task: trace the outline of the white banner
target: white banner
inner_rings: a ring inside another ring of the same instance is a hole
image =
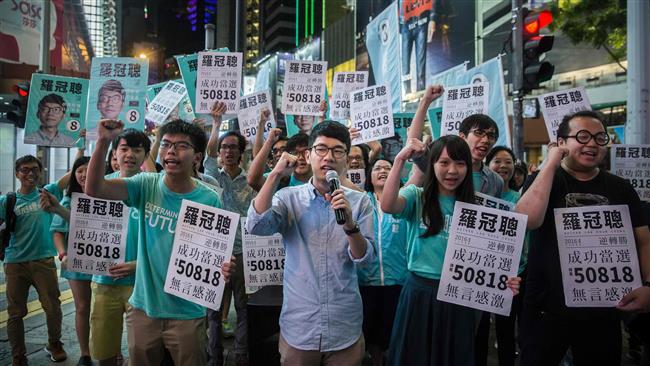
[[[257,132],[260,117],[263,110],[269,110],[269,116],[264,125],[264,138],[266,139],[270,130],[276,126],[270,95],[268,90],[263,90],[265,91],[255,92],[241,97],[240,102],[240,106],[238,114],[238,121],[240,132],[250,143],[254,143],[258,130]]]
[[[238,113],[241,88],[243,58],[241,52],[198,52],[198,67],[196,89],[196,113],[210,113],[215,102],[219,101],[225,103],[227,107],[225,114],[232,115]]]
[[[373,86],[350,93],[350,111],[352,123],[352,127],[356,128],[361,133],[360,137],[351,141],[353,145],[393,137],[395,133],[390,92],[385,84],[377,86]]]
[[[489,82],[479,82],[472,84],[446,88],[444,94],[441,125],[441,136],[450,135],[458,135],[461,123],[466,117],[475,114],[487,114],[488,109],[489,91]]]
[[[565,300],[567,307],[615,307],[624,295],[641,286],[641,279],[633,230],[627,205],[612,205],[610,206],[592,206],[569,208],[556,208],[554,212]]]
[[[331,106],[330,113],[331,118],[335,120],[346,120],[350,118],[350,93],[357,90],[365,88],[368,86],[368,71],[359,71],[355,72],[337,72],[334,74]]]
[[[348,169],[347,174],[348,179],[358,187],[363,190],[365,190],[365,182],[366,178],[365,171],[364,169]]]
[[[68,240],[68,258],[67,271],[98,275],[108,275],[108,269],[117,264],[124,263],[130,209],[121,201],[106,200],[94,198],[81,193],[71,193],[70,220]]]
[[[241,217],[242,243],[242,250],[244,266],[244,274],[247,294],[253,293],[265,286],[272,285],[282,285],[283,281],[285,260],[285,249],[283,243],[281,234],[275,234],[271,236],[260,236],[249,234],[246,228],[246,217]]]
[[[506,316],[510,314],[513,296],[512,292],[507,286],[507,280],[517,275],[526,230],[527,216],[520,214],[456,201],[454,210],[437,298],[439,300]]]
[[[515,203],[514,203],[485,194],[477,191],[475,191],[475,203],[482,206],[487,207],[494,208],[502,210],[510,211],[514,211]]]
[[[223,294],[225,284],[222,277],[221,266],[231,258],[235,237],[240,215],[235,213],[187,200],[183,200],[176,227],[172,252],[168,267],[164,288],[165,292],[214,310],[219,310]]]
[[[176,107],[181,100],[187,95],[187,90],[183,83],[173,81],[169,81],[148,105],[147,112],[145,118],[148,120],[152,121],[157,125],[162,124]]]
[[[650,202],[650,145],[612,145],[611,150],[611,171],[618,176],[626,179],[633,186],[642,201]]]
[[[590,104],[584,87],[569,89],[550,93],[538,96],[538,99],[545,123],[548,135],[551,142],[557,142],[557,130],[564,116],[575,113],[579,111],[590,110],[592,109]]]
[[[311,61],[287,60],[284,82],[281,109],[282,113],[286,114],[297,115],[319,116],[322,114],[320,105],[323,100],[326,82],[327,61]]]

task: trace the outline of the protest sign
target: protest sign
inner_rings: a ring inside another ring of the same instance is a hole
[[[380,85],[378,86],[373,86],[350,93],[350,110],[352,123],[352,127],[356,128],[360,133],[360,137],[352,140],[352,144],[355,145],[370,141],[374,141],[395,136],[395,129],[391,104],[391,98],[390,93],[386,85]]]
[[[346,120],[350,118],[350,93],[357,90],[365,88],[368,86],[368,71],[359,71],[357,72],[338,72],[334,73],[331,106],[331,118],[335,120]]]
[[[347,174],[347,178],[354,184],[358,187],[363,190],[365,190],[365,182],[366,178],[365,171],[364,169],[348,169]]]
[[[242,239],[242,249],[244,268],[244,275],[247,294],[253,293],[265,286],[272,285],[282,285],[283,281],[285,260],[285,251],[281,234],[276,234],[269,236],[259,236],[250,234],[246,229],[246,217],[241,217]]]
[[[133,128],[139,130],[144,130],[146,95],[148,76],[148,60],[138,58],[116,57],[104,57],[100,58],[93,58],[92,62],[89,86],[88,105],[86,117],[87,139],[92,140],[97,140],[97,124],[102,119],[110,119],[123,121],[125,128]]]
[[[252,93],[241,97],[238,115],[238,121],[240,132],[250,143],[254,143],[257,133],[261,113],[265,110],[269,112],[268,120],[264,124],[264,130],[263,132],[265,140],[268,137],[268,133],[272,128],[276,127],[275,117],[273,111],[272,103],[268,89],[261,91]]]
[[[241,93],[241,88],[243,57],[241,52],[229,52],[210,51],[206,52],[199,52],[198,57],[197,89],[196,98],[196,113],[210,113],[213,105],[218,101],[226,104],[226,110],[225,114],[237,114],[239,107],[239,101]]]
[[[641,286],[641,279],[633,229],[627,205],[611,205],[609,206],[593,206],[562,208],[555,209],[554,213],[565,300],[567,307],[615,307],[624,295]]]
[[[32,77],[26,116],[24,143],[54,147],[81,147],[85,144],[79,137],[79,133],[85,126],[88,91],[88,80],[84,79],[44,74],[34,73]]]
[[[514,211],[515,203],[511,202],[501,199],[476,191],[475,192],[475,203],[482,206],[487,207],[503,210],[510,211]]]
[[[108,275],[108,269],[116,264],[124,263],[130,210],[122,201],[104,200],[91,197],[81,193],[71,193],[70,220],[68,240],[68,261],[67,270],[82,273],[100,275]]]
[[[438,300],[473,308],[506,316],[510,314],[513,295],[506,282],[510,277],[516,277],[525,235],[527,216],[521,214],[456,201],[454,210],[437,297]]]
[[[177,119],[180,119],[186,122],[192,122],[196,117],[193,110],[192,105],[187,92],[187,88],[181,79],[178,79],[174,82],[180,83],[186,87],[185,94],[178,105],[171,112],[167,117],[164,122],[166,122]],[[163,82],[155,84],[149,85],[147,88],[147,98],[149,105],[168,82]]]
[[[475,114],[486,114],[488,105],[489,85],[486,81],[473,84],[455,87],[446,88],[443,97],[443,102],[441,128],[440,136],[451,135],[458,135],[461,123],[466,117]]]
[[[431,81],[427,80],[427,85],[441,85],[446,88],[459,84],[456,83],[456,79],[464,74],[467,70],[468,61],[466,61],[461,64],[450,68],[431,77]],[[438,98],[432,102],[429,107],[431,109],[442,108],[442,98]]]
[[[572,114],[581,111],[592,109],[590,104],[584,87],[569,89],[554,92],[538,96],[539,103],[544,119],[548,135],[551,142],[557,142],[557,130],[565,115]]]
[[[222,275],[221,268],[222,264],[230,260],[240,215],[235,213],[187,200],[183,200],[177,222],[172,251],[163,291],[214,310],[219,310],[225,285]]]
[[[642,201],[650,202],[650,145],[612,145],[611,150],[611,171],[618,176],[626,179],[633,186]]]
[[[146,119],[151,121],[158,125],[162,124],[167,118],[177,107],[184,97],[186,97],[187,93],[185,86],[181,83],[173,81],[169,81],[164,86],[160,92],[150,101],[147,108]]]
[[[320,105],[323,100],[323,93],[325,89],[325,81],[327,66],[327,61],[312,61],[290,60],[286,62],[286,69],[284,79],[282,105],[282,113],[294,115],[315,116],[319,116],[322,114]]]

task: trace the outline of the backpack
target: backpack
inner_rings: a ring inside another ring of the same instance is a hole
[[[4,262],[5,256],[5,251],[9,244],[11,236],[11,233],[15,230],[16,220],[16,215],[14,210],[16,203],[16,192],[9,192],[6,196],[5,206],[6,212],[4,225],[0,229],[0,260]]]

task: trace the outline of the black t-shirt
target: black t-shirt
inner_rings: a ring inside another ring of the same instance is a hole
[[[633,227],[638,227],[646,225],[646,221],[639,197],[630,184],[624,179],[601,170],[597,176],[588,181],[579,181],[569,174],[562,168],[558,168],[555,174],[547,208],[543,223],[539,228],[531,232],[531,237],[528,262],[528,275],[526,285],[525,303],[537,309],[557,313],[562,313],[568,310],[565,304],[557,238],[554,217],[554,208],[560,208],[605,205],[620,205],[624,204],[628,206]],[[529,188],[538,174],[533,174],[524,185],[524,192]],[[579,312],[581,308],[571,308]]]

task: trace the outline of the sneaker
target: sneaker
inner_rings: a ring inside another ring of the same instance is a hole
[[[222,329],[223,337],[226,338],[230,338],[234,337],[234,331],[232,327],[228,321],[224,321],[223,323],[222,321]]]
[[[81,356],[78,361],[77,366],[93,366],[92,360],[90,356]]]
[[[28,361],[26,357],[27,356],[22,355],[20,356],[14,356],[12,362],[12,366],[26,366],[28,365]]]
[[[67,354],[63,348],[63,343],[59,341],[57,341],[52,344],[48,344],[45,348],[45,351],[49,354],[50,358],[53,362],[60,362],[66,359],[67,359]]]

